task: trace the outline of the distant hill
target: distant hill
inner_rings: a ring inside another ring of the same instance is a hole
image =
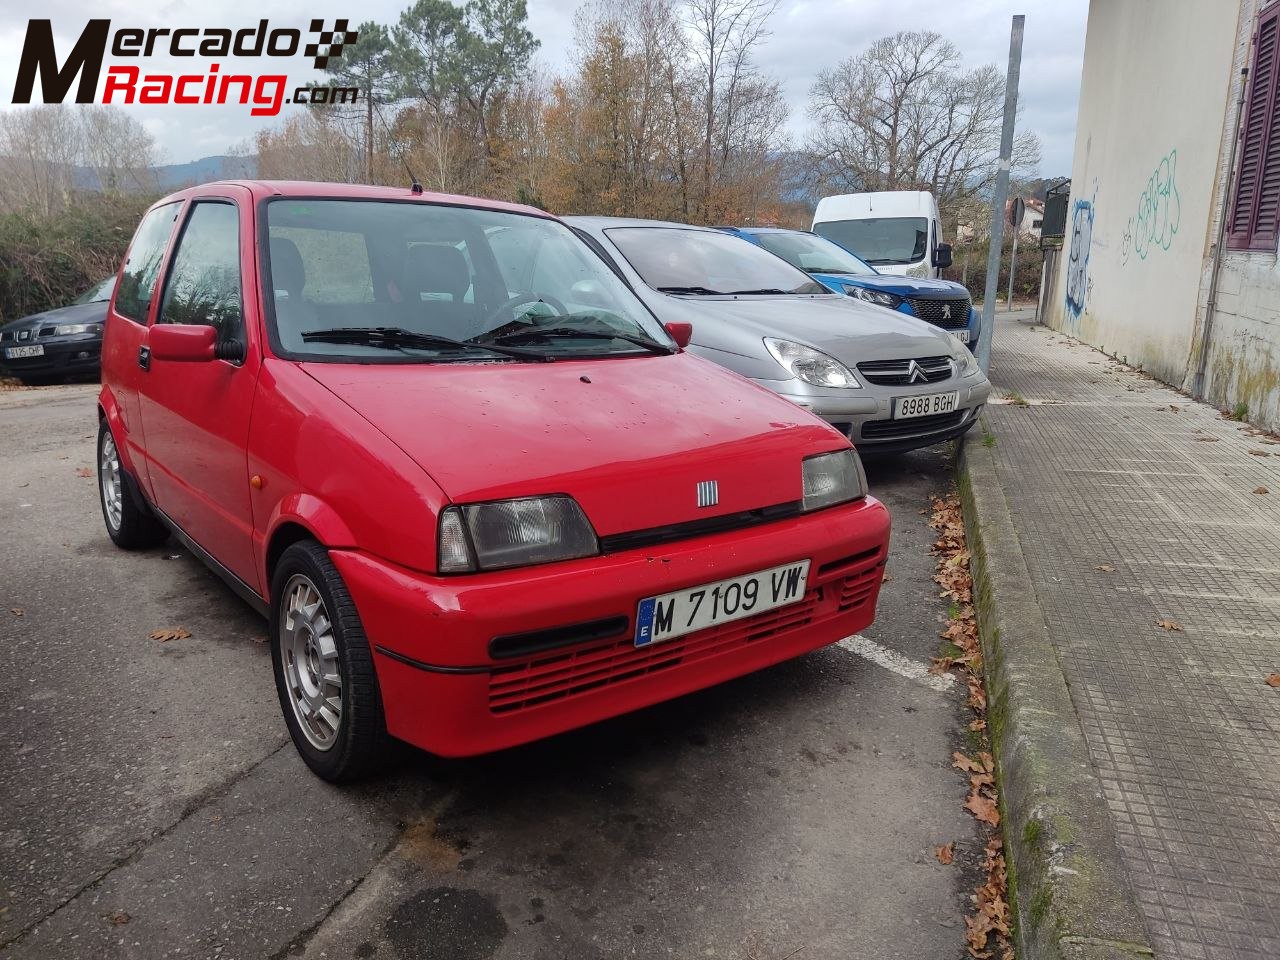
[[[187,163],[158,165],[134,178],[133,186],[124,189],[152,192],[167,192],[202,183],[219,180],[252,178],[256,176],[256,160],[252,157],[220,155],[204,157]],[[77,166],[72,171],[72,181],[75,188],[88,191],[97,191],[101,189],[97,174],[92,168]]]

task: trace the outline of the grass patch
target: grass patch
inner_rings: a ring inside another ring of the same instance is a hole
[[[1242,422],[1246,421],[1248,416],[1248,404],[1240,400],[1231,410],[1224,410],[1222,414],[1223,418],[1231,421]]]
[[[1005,398],[1011,403],[1015,405],[1024,407],[1029,406],[1028,401],[1017,391],[1009,391],[1005,393]]]

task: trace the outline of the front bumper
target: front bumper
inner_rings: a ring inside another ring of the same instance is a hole
[[[861,452],[899,452],[935,444],[962,434],[972,426],[980,409],[987,401],[991,392],[991,384],[981,373],[940,383],[915,385],[911,387],[871,385],[858,390],[834,390],[807,386],[796,380],[783,382],[759,380],[755,381],[827,421],[847,435]],[[947,392],[959,390],[959,406],[954,417],[950,419],[927,417],[897,421],[892,420],[893,399],[900,397]]]
[[[85,373],[97,373],[99,369],[102,342],[101,338],[52,340],[47,338],[20,343],[6,341],[0,348],[0,370],[7,375],[24,379],[46,377],[66,376]],[[7,358],[6,351],[9,347],[43,346],[43,355],[35,357]]]
[[[650,705],[766,667],[854,634],[872,623],[887,552],[890,516],[878,500],[866,500],[749,528],[587,559],[494,573],[447,577],[419,574],[356,551],[332,551],[333,560],[349,588],[372,646],[390,734],[445,757],[479,754],[531,741]],[[642,598],[752,572],[804,557],[811,559],[807,594],[798,603],[642,648],[633,645],[635,611]],[[616,623],[612,635],[497,660],[489,651],[493,638],[558,629],[598,621]]]

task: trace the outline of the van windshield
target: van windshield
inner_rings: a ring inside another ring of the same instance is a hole
[[[512,212],[420,202],[279,198],[266,203],[267,250],[262,251],[273,346],[291,358],[391,362],[509,361],[675,352],[674,342],[626,285],[570,230],[555,220]]]
[[[810,233],[788,232],[763,232],[755,235],[761,246],[795,266],[810,273],[862,276],[875,276],[876,271],[843,247],[825,238]]]
[[[928,247],[928,219],[921,217],[895,217],[832,221],[815,223],[814,232],[833,241],[872,265],[895,265],[915,263],[925,259]]]

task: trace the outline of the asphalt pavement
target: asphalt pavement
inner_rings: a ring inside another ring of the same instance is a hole
[[[93,477],[96,385],[0,392],[0,722],[10,735],[0,755],[0,958],[162,957],[559,958],[962,958],[964,918],[982,849],[974,822],[962,809],[967,784],[949,764],[952,751],[967,745],[962,697],[891,669],[929,661],[948,613],[933,584],[927,499],[953,482],[946,450],[924,451],[867,465],[872,488],[894,514],[893,545],[877,623],[864,633],[880,663],[838,645],[723,686],[544,742],[477,759],[445,761],[406,748],[391,774],[354,788],[334,788],[309,775],[288,741],[273,687],[264,622],[177,544],[131,555],[114,549],[103,529]],[[180,625],[191,637],[160,642],[150,632]],[[932,849],[954,840],[955,863],[941,866]]]

